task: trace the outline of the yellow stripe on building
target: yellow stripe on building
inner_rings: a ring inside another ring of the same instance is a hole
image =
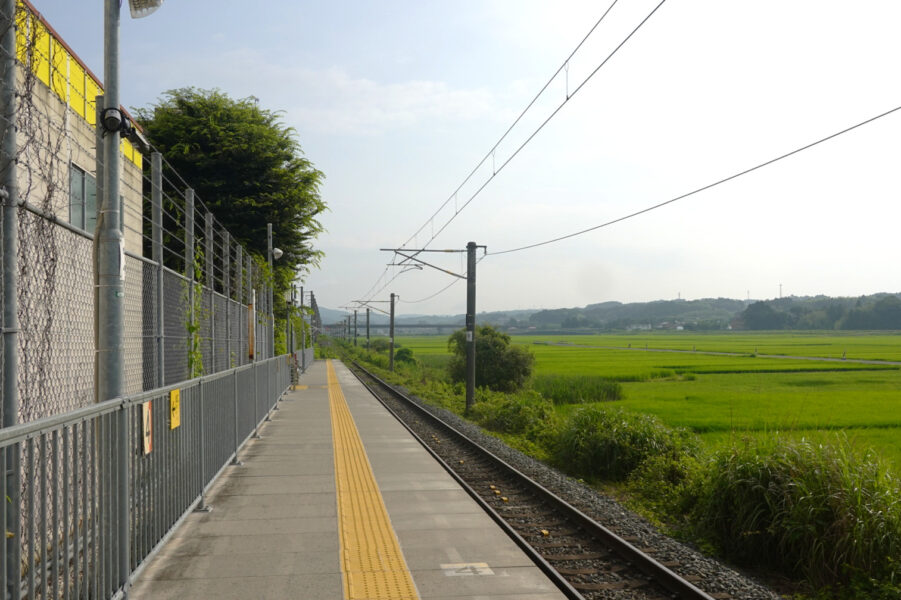
[[[16,36],[18,60],[24,65],[30,65],[38,80],[51,89],[58,98],[92,126],[96,126],[95,109],[95,97],[103,92],[99,82],[94,80],[69,51],[28,8],[23,2],[17,2],[17,25]],[[128,140],[122,139],[120,148],[125,158],[135,164],[138,168],[142,168],[143,156]]]
[[[339,383],[331,360],[327,360],[329,398],[333,437],[341,561],[345,600],[418,600],[419,597],[392,527],[363,445]]]

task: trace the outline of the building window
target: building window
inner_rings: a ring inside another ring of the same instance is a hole
[[[93,234],[96,227],[97,199],[95,177],[75,165],[70,164],[70,186],[69,221],[72,225],[89,233]]]
[[[69,220],[70,224],[92,235],[95,233],[97,217],[97,193],[95,177],[73,164],[70,164],[70,187]],[[120,229],[124,232],[124,196],[120,195],[119,199],[120,207]]]

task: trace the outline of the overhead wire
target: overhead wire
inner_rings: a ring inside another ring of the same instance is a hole
[[[901,110],[901,105],[889,110],[788,152],[688,192],[670,199],[618,218],[568,234],[543,241],[515,248],[495,252],[487,253],[488,256],[494,256],[522,251],[551,244],[568,239],[619,223],[674,203],[738,178],[778,162],[868,124]]]
[[[492,170],[492,174],[454,213],[436,232],[433,227],[431,236],[423,246],[424,249],[441,234],[455,219],[520,152],[559,112],[568,102],[573,97],[584,87],[634,35],[667,0],[661,0],[642,20],[572,92],[567,94],[565,99],[528,137],[499,167]],[[485,162],[489,157],[493,158],[496,150],[500,144],[545,91],[562,70],[566,68],[572,58],[590,36],[604,20],[618,0],[614,0],[607,9],[561,65],[495,144],[457,188],[438,209],[401,247],[405,246],[415,239],[424,228],[432,222],[434,218],[459,192]],[[400,275],[396,274],[392,279],[372,294],[372,298],[383,290]],[[379,286],[377,281],[371,289]]]
[[[408,240],[401,245],[402,248],[415,239],[458,193],[488,159],[493,156],[496,150],[557,77],[568,65],[570,61],[606,17],[619,0],[614,0],[563,62],[497,141],[457,187],[454,191]]]
[[[450,217],[433,235],[430,242],[443,232],[455,219],[488,185],[535,137],[559,112],[593,77],[616,53],[656,12],[667,0],[661,0],[657,5],[614,49],[566,98],[526,139],[494,172],[472,195],[455,214]]]

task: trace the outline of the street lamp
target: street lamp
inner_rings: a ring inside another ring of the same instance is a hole
[[[126,120],[120,112],[119,89],[119,44],[120,0],[104,0],[104,77],[105,81],[103,115],[98,124],[103,138],[102,148],[103,188],[94,240],[95,324],[95,393],[98,403],[124,396],[124,346],[125,256],[119,204],[120,190],[120,125]],[[108,525],[119,554],[114,559],[118,574],[117,587],[127,588],[130,569],[130,520],[129,489],[128,485],[120,485],[116,495],[110,495],[111,503],[116,505],[117,523],[110,521]],[[123,407],[118,413],[115,428],[110,428],[111,434],[105,444],[125,450],[127,455],[130,412]],[[161,5],[162,0],[129,0],[132,15],[139,17],[148,15]],[[128,482],[128,459],[119,458],[117,473],[120,482]],[[111,468],[112,463],[100,467]]]
[[[146,17],[158,9],[162,4],[163,0],[129,0],[129,2],[131,17],[136,19]]]

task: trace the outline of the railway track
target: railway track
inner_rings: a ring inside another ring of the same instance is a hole
[[[684,600],[734,600],[728,592],[704,592],[705,578],[685,571],[679,560],[656,560],[657,548],[641,545],[640,540],[618,535],[492,453],[357,363],[352,363],[352,370],[360,380],[420,441],[448,471],[558,586],[567,597],[588,600],[612,599],[649,600],[678,598]]]

